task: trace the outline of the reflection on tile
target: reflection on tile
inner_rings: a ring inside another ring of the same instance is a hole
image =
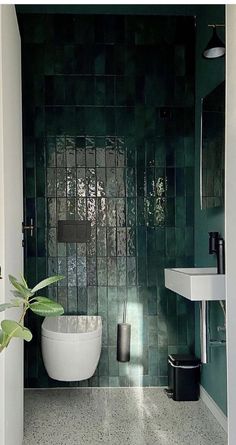
[[[112,199],[110,198],[108,199],[107,200],[107,225],[115,227],[116,225],[116,199]]]
[[[117,256],[121,256],[125,257],[126,255],[126,239],[127,237],[126,228],[117,228]]]
[[[81,197],[86,196],[86,187],[85,172],[85,168],[77,168],[77,195]]]
[[[116,228],[107,227],[107,255],[110,256],[116,256]]]
[[[78,286],[81,287],[85,287],[87,284],[87,270],[86,261],[86,257],[78,257],[77,260],[77,274]]]
[[[107,245],[106,232],[106,227],[102,227],[98,226],[97,229],[97,256],[101,257],[106,256],[107,252],[106,245]]]

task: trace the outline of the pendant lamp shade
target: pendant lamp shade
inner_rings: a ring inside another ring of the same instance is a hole
[[[215,25],[213,28],[213,34],[210,40],[203,53],[203,56],[206,58],[218,58],[224,56],[225,52],[225,45],[221,40],[217,34]]]

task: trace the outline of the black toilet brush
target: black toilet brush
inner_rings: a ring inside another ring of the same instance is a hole
[[[127,323],[126,322],[127,300],[124,300],[123,315],[123,321],[122,323],[118,323],[117,328],[117,361],[122,362],[126,362],[130,361],[130,347],[131,329],[131,325]]]

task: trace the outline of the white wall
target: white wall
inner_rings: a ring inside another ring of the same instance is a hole
[[[22,239],[21,226],[23,210],[22,169],[22,140],[21,97],[21,51],[20,38],[14,6],[10,5],[0,5],[0,262],[3,278],[0,282],[0,303],[8,300],[10,296],[8,274],[19,275],[23,270]],[[23,348],[22,341],[18,339],[12,342],[7,350],[0,355],[0,445],[21,445],[23,437]],[[19,317],[19,313],[10,311],[6,314],[6,318]],[[1,320],[5,314],[1,313]]]
[[[236,442],[236,349],[236,5],[227,5],[226,8],[226,185],[226,206],[225,210],[226,220],[226,274],[226,293],[227,315],[227,368],[228,390],[228,445],[234,445]]]

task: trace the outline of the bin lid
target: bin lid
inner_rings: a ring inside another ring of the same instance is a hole
[[[193,355],[189,354],[170,354],[168,357],[174,365],[179,366],[191,366],[198,365],[201,363],[200,359],[199,359]]]

